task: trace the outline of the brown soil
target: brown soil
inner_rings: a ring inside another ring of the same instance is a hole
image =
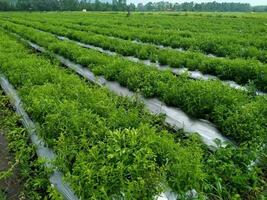
[[[19,195],[21,191],[22,187],[20,181],[16,168],[15,168],[12,173],[12,176],[4,180],[0,180],[0,190],[5,193],[8,200],[17,200],[19,199]],[[13,159],[8,151],[8,142],[4,136],[0,132],[0,172],[3,172],[7,170],[11,167],[10,165],[10,161]]]

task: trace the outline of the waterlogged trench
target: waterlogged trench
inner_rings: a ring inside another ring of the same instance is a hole
[[[225,137],[223,136],[213,124],[205,120],[194,119],[190,117],[180,109],[175,107],[171,107],[166,105],[157,98],[148,99],[140,96],[140,100],[145,104],[149,111],[155,114],[163,114],[167,116],[165,122],[172,127],[176,129],[184,129],[185,132],[190,133],[198,133],[201,137],[203,142],[210,147],[213,148],[217,146],[214,140],[218,139],[223,142],[230,141]],[[132,97],[137,95],[126,87],[122,87],[119,83],[113,81],[109,81],[100,76],[96,76],[87,68],[82,67],[82,66],[71,61],[59,55],[54,56],[63,64],[91,82],[92,82],[100,86],[105,86],[111,91],[121,96]],[[46,50],[38,45],[23,39],[26,42],[33,48],[41,52],[46,52]]]

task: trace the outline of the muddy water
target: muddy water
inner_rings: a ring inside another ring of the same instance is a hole
[[[197,70],[193,71],[191,71],[186,68],[175,68],[171,67],[168,65],[162,65],[157,62],[156,63],[149,60],[142,60],[136,57],[132,56],[122,56],[125,58],[131,61],[138,63],[142,63],[149,66],[155,67],[160,70],[164,71],[168,70],[177,75],[180,75],[184,73],[187,73],[190,78],[198,80],[220,80],[220,79],[213,75],[205,74]],[[121,55],[114,52],[107,50],[105,50],[102,48],[91,45],[86,44],[72,40],[68,38],[61,36],[56,36],[61,40],[67,40],[75,42],[78,45],[82,47],[92,49],[112,56]],[[226,84],[235,89],[246,91],[247,91],[247,88],[241,85],[240,85],[233,81],[223,81],[221,80],[222,83]],[[266,93],[261,91],[256,91],[257,96],[258,95],[266,95]],[[214,57],[214,55],[209,55],[209,57]],[[183,50],[179,49],[177,50],[181,51]],[[167,48],[169,47],[165,47],[163,48]]]

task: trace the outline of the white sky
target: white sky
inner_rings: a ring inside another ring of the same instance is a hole
[[[255,5],[267,5],[267,0],[216,0],[218,2],[236,2],[245,3],[249,3],[254,6]],[[168,1],[173,3],[178,2],[178,3],[189,2],[193,1],[198,3],[201,2],[212,2],[215,0],[163,0],[164,1]],[[127,3],[133,3],[135,4],[140,3],[144,3],[144,4],[151,1],[151,2],[155,2],[162,1],[162,0],[127,0]]]

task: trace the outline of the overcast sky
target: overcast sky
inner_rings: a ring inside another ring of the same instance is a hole
[[[254,6],[255,5],[267,5],[267,0],[216,0],[218,2],[234,2],[249,3]],[[184,2],[188,2],[192,1],[200,3],[198,2],[211,2],[215,0],[163,0],[164,1],[167,1],[175,3],[176,2],[180,3]],[[136,3],[134,4],[141,3],[146,3],[152,1],[150,2],[155,2],[162,1],[162,0],[131,0],[127,0],[127,3]]]

